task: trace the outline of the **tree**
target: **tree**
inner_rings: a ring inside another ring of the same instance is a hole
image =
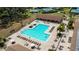
[[[71,6],[69,14],[71,15],[69,15],[70,19],[69,21],[72,20],[73,16],[74,18],[74,13],[71,12],[73,8]]]
[[[74,28],[73,25],[73,20],[71,20],[68,22],[68,26],[67,24],[68,29],[73,29]]]
[[[65,26],[62,22],[57,29],[58,31],[63,32],[65,28]]]
[[[63,10],[64,14],[69,15],[70,13],[71,7],[64,7]]]
[[[0,8],[0,16],[1,24],[4,28],[5,27],[12,22],[15,21],[19,22],[20,20],[20,22],[24,19],[30,17],[31,14],[29,14],[29,10],[27,8],[19,7],[9,7],[11,8],[7,7],[2,7],[4,8]]]
[[[45,12],[42,10],[41,10],[37,13],[42,14]]]

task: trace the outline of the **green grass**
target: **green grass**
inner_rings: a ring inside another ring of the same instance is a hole
[[[52,15],[63,16],[65,14],[61,13],[52,13]]]
[[[16,31],[20,29],[21,28],[21,24],[20,23],[16,23],[6,29],[4,29],[0,30],[0,37],[3,38],[7,37],[13,33],[10,33],[10,31],[14,29],[16,30]]]

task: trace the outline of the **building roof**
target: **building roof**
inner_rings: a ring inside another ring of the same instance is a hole
[[[8,51],[31,51],[31,50],[27,48],[22,46],[23,45],[17,44],[13,44],[15,45],[7,46],[9,47],[5,50]]]
[[[76,8],[71,10],[71,12],[75,13],[79,13],[79,7]]]
[[[79,29],[79,19],[75,21],[74,26],[73,36],[71,42],[71,49],[72,51],[76,50],[77,44],[77,38],[78,34],[77,36],[78,33],[77,33]]]
[[[38,13],[40,11],[47,12],[52,11],[56,8],[52,7],[37,7],[34,9],[29,11],[33,13]]]
[[[28,18],[26,19],[25,20],[25,21],[30,22],[34,21],[36,19],[34,18]]]
[[[55,15],[45,14],[38,14],[37,13],[36,18],[41,18],[39,19],[45,20],[57,22],[60,22],[65,18],[60,16]]]

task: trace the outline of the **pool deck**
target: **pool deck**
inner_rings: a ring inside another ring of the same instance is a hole
[[[18,44],[19,44],[31,50],[36,51],[48,51],[49,47],[50,49],[51,47],[54,43],[55,47],[57,47],[60,40],[56,41],[58,42],[53,41],[58,38],[56,38],[57,34],[56,36],[57,32],[57,27],[60,25],[56,23],[53,23],[49,22],[51,23],[43,21],[38,21],[36,20],[34,21],[30,24],[22,28],[22,29],[8,37],[7,39],[10,38],[12,39],[7,42],[7,46],[13,45],[10,43],[13,41],[14,41]],[[27,29],[30,25],[34,25],[32,24],[44,24],[49,26],[49,29],[45,32],[47,33],[51,34],[50,35],[48,39],[49,40],[45,42],[39,41],[33,38],[25,37],[26,38],[30,40],[32,40],[36,42],[41,43],[40,47],[41,49],[40,50],[36,49],[31,49],[31,46],[33,43],[28,42],[24,40],[17,37],[19,35],[23,37],[25,36],[22,36],[20,32],[24,30],[25,29]],[[68,46],[66,45],[70,46],[70,44],[66,44],[67,42],[64,44],[60,43],[59,47],[61,45]],[[50,32],[52,33],[49,32],[54,25],[56,27]],[[68,48],[64,48],[63,50],[68,50]],[[29,45],[28,46],[24,45],[28,43]],[[57,48],[57,50],[58,50],[58,49]]]

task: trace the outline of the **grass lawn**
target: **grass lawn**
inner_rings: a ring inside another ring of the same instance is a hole
[[[6,29],[1,29],[0,32],[0,37],[3,38],[4,38],[12,34],[13,33],[10,33],[11,30],[15,30],[16,31],[20,29],[21,28],[21,24],[19,23],[14,23],[14,24]]]
[[[65,14],[61,13],[52,13],[52,15],[54,15],[61,16],[61,17]]]

